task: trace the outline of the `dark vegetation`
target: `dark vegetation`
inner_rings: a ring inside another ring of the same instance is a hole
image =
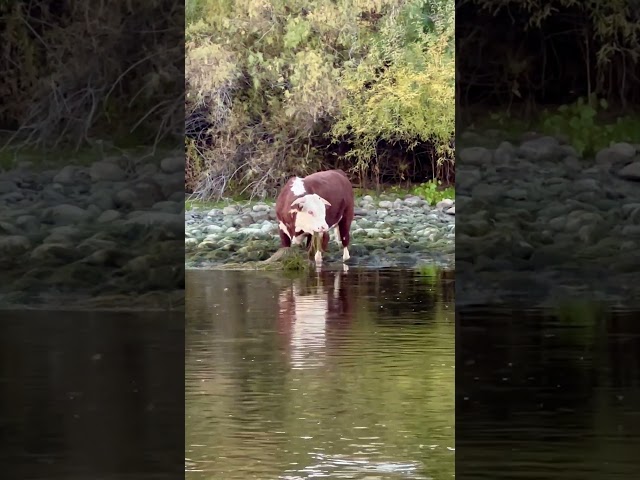
[[[613,0],[605,2],[594,0],[458,0],[456,15],[456,66],[457,70],[456,95],[458,132],[472,127],[481,128],[495,127],[504,130],[532,130],[565,136],[581,153],[589,155],[613,141],[640,142],[640,116],[634,113],[640,102],[640,3],[636,0]]]
[[[0,0],[0,129],[2,133],[0,148],[21,149],[31,152],[71,148],[75,150],[94,145],[97,140],[121,144],[155,144],[181,133],[184,118],[183,75],[184,49],[182,45],[184,12],[180,4],[170,0],[130,0],[126,2],[45,1],[41,0],[20,1]]]
[[[420,184],[436,178],[445,186],[454,181],[454,3],[448,0],[195,0],[187,0],[186,61],[187,90],[186,107],[187,191],[201,201],[242,194],[261,197],[274,197],[283,180],[294,174],[303,175],[322,169],[343,168],[360,187],[379,189],[382,184]]]

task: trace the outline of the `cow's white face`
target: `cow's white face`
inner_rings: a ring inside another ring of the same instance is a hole
[[[302,231],[306,233],[322,233],[328,231],[329,227],[326,221],[326,207],[331,205],[329,202],[316,194],[307,194],[293,201],[291,207],[299,206],[300,210],[293,208],[292,211],[297,213],[295,223],[295,227],[296,231]]]

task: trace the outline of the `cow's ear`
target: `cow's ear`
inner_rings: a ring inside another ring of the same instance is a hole
[[[300,212],[300,209],[294,208],[292,209],[290,209],[289,212],[290,214],[294,214],[294,213],[296,214]]]

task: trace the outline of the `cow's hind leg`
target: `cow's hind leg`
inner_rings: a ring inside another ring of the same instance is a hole
[[[340,236],[339,237],[343,247],[343,262],[346,262],[350,257],[348,248],[350,241],[350,237],[351,215],[345,215],[339,222],[337,226]]]

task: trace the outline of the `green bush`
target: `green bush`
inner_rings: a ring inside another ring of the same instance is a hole
[[[416,165],[433,165],[433,175],[438,175],[444,164],[454,162],[450,144],[454,130],[454,102],[453,3],[447,0],[317,0],[310,5],[303,0],[187,0],[186,61],[187,86],[186,109],[186,131],[193,142],[188,153],[191,175],[186,187],[202,198],[241,192],[252,195],[273,195],[284,177],[294,174],[303,175],[323,168],[336,167],[370,178],[415,170]]]

